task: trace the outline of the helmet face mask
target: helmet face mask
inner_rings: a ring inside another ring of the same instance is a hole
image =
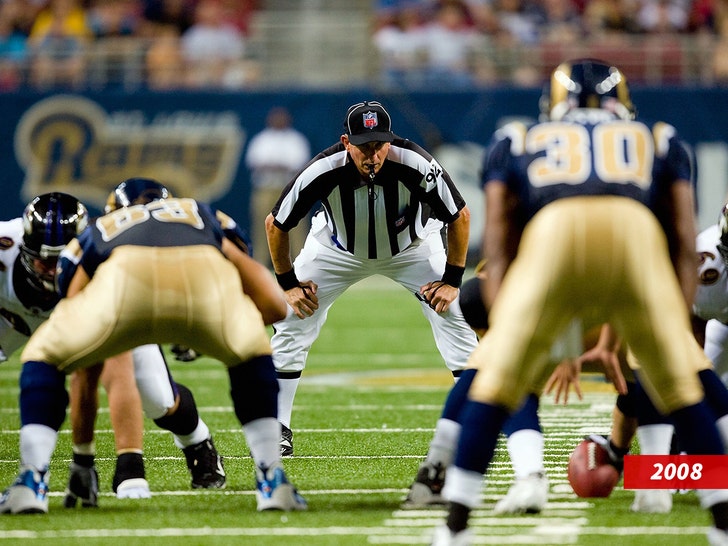
[[[172,196],[170,192],[165,186],[153,179],[140,177],[138,178],[130,178],[120,183],[109,195],[103,212],[107,214],[121,208],[139,204],[145,204],[157,200],[171,198]]]
[[[636,111],[631,101],[625,75],[617,68],[597,59],[578,59],[560,64],[553,72],[540,101],[541,118],[556,121],[561,120],[567,113],[575,109],[584,108],[602,109],[613,113],[621,119],[629,120],[634,118]]]
[[[24,234],[20,250],[20,259],[31,283],[38,289],[54,292],[57,260],[61,252],[70,241],[83,231],[88,223],[88,213],[84,205],[70,195],[58,192],[39,195],[27,205],[22,216]]]

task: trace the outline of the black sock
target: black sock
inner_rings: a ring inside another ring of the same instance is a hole
[[[447,525],[450,530],[455,533],[462,531],[466,529],[471,509],[465,505],[454,502],[450,506],[447,521]]]
[[[94,455],[83,454],[73,453],[73,462],[80,466],[87,468],[92,468],[94,465],[95,459]]]

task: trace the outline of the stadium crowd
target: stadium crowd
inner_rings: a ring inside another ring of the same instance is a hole
[[[506,83],[537,85],[558,60],[588,51],[598,58],[619,58],[630,81],[654,83],[695,81],[717,83],[728,81],[728,23],[728,0],[373,0],[365,12],[371,17],[368,48],[375,54],[382,86],[427,86],[435,82],[457,87]],[[255,12],[274,9],[276,3],[259,0],[3,0],[0,4],[0,92],[26,87],[42,90],[104,88],[111,85],[162,90],[213,88],[244,89],[266,84],[267,65],[274,56],[254,46]]]

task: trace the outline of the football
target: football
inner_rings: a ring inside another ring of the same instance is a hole
[[[614,466],[609,463],[610,459],[608,453],[603,447],[592,441],[587,439],[578,444],[569,457],[567,469],[568,480],[576,495],[583,498],[608,497],[620,479],[620,474]]]

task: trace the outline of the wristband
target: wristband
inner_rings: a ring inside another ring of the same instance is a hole
[[[460,266],[456,266],[446,262],[445,266],[445,270],[442,276],[441,281],[446,284],[447,284],[456,288],[460,287],[462,283],[462,279],[465,271],[465,267]]]
[[[279,285],[285,290],[289,290],[300,286],[300,283],[296,276],[294,269],[293,268],[287,272],[281,274],[275,273],[275,276]]]

